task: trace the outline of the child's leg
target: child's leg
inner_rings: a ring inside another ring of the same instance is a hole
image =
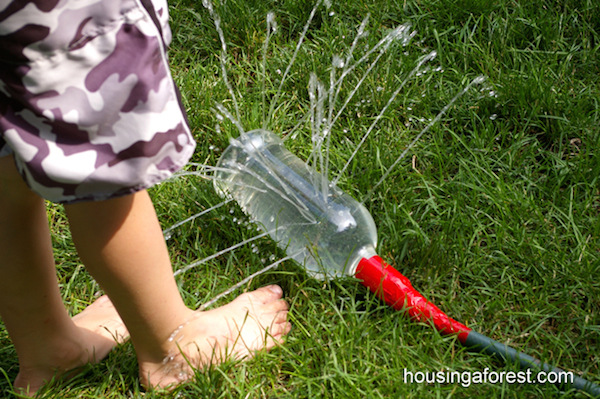
[[[286,321],[287,305],[281,298],[282,294],[280,287],[269,287],[245,294],[226,306],[207,312],[195,312],[187,308],[181,298],[174,278],[169,256],[153,206],[147,192],[142,191],[135,194],[106,201],[76,203],[65,207],[76,247],[86,267],[110,297],[128,328],[138,356],[142,383],[147,386],[165,386],[186,378],[187,366],[183,373],[173,375],[171,364],[164,368],[161,363],[168,355],[178,355],[177,346],[185,348],[186,355],[192,364],[200,367],[210,361],[211,354],[216,350],[217,360],[224,355],[224,350],[237,357],[251,355],[254,350],[274,346],[291,327]],[[174,342],[168,338],[182,324],[187,324]],[[266,329],[272,337],[266,338]]]
[[[99,301],[71,320],[64,307],[57,283],[50,235],[44,201],[27,187],[17,172],[12,156],[0,158],[0,314],[15,346],[19,359],[20,371],[14,386],[18,388],[30,388],[30,393],[35,392],[42,384],[44,380],[48,380],[58,371],[70,369],[105,356],[116,344],[110,334],[126,334],[126,330],[107,297]],[[109,328],[110,332],[101,327]]]

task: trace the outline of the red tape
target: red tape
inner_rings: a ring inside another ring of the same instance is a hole
[[[406,309],[411,318],[420,321],[431,320],[438,331],[443,334],[457,334],[460,341],[464,343],[471,329],[460,323],[450,318],[432,303],[425,298],[416,290],[412,286],[409,280],[394,268],[386,263],[378,256],[374,256],[368,259],[364,258],[359,262],[355,276],[358,279],[381,299],[397,310]]]

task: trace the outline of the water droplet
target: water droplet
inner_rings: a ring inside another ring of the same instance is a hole
[[[234,213],[234,208],[230,208],[229,213],[232,214]]]
[[[276,256],[275,258],[275,255],[270,255],[269,259],[271,262],[275,260]]]
[[[166,232],[168,233],[164,234],[164,239],[167,240],[171,239],[172,237],[172,233],[170,232]]]
[[[330,17],[335,15],[335,12],[331,11],[331,13],[330,11],[328,15],[330,16]]]
[[[369,19],[369,14],[367,14],[367,15],[363,20],[360,25],[357,32],[357,38],[363,35],[365,31],[365,29]]]
[[[235,217],[233,219],[234,224],[236,222],[237,222],[238,219]]]
[[[271,216],[269,220],[272,224],[275,220],[275,217],[273,216]]]
[[[275,15],[273,12],[269,12],[267,15],[267,24],[271,26],[272,32],[276,32],[277,28],[277,23],[275,19]]]
[[[334,55],[333,57],[332,64],[335,68],[343,68],[345,64],[344,60],[339,56],[338,55]]]
[[[214,150],[215,149],[214,145],[210,145],[209,148],[209,150]]]

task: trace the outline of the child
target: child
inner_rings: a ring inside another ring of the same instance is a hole
[[[99,362],[115,345],[130,336],[138,358],[141,383],[147,387],[170,387],[191,376],[188,361],[196,368],[228,357],[241,358],[279,343],[291,327],[287,320],[287,305],[278,286],[268,286],[243,295],[221,308],[200,313],[186,308],[178,291],[161,230],[146,188],[169,177],[190,159],[195,145],[188,129],[166,61],[165,48],[170,38],[166,3],[156,0],[59,0],[39,2],[16,0],[0,8],[0,314],[18,353],[20,371],[13,385],[29,396],[55,375],[89,362]],[[64,204],[75,245],[87,269],[107,294],[71,319],[64,308],[56,278],[44,199]]]

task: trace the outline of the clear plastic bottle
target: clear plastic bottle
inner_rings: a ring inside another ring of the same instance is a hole
[[[233,197],[247,214],[262,226],[286,253],[305,266],[308,271],[316,277],[349,275],[361,280],[364,285],[395,309],[407,309],[409,315],[417,320],[430,320],[438,330],[445,334],[457,334],[463,343],[471,330],[464,325],[450,318],[413,288],[409,280],[376,254],[377,233],[373,219],[367,209],[347,194],[334,187],[328,187],[328,180],[284,148],[283,143],[275,134],[264,130],[255,130],[244,134],[238,139],[232,140],[217,164],[215,188],[221,195]]]
[[[353,276],[361,259],[374,256],[377,239],[376,225],[367,209],[347,194],[335,187],[329,187],[328,180],[286,149],[281,139],[271,132],[264,130],[254,130],[243,134],[240,138],[232,140],[218,162],[215,183],[216,190],[223,196],[232,196],[247,214],[267,231],[277,244],[316,277],[349,275]]]

